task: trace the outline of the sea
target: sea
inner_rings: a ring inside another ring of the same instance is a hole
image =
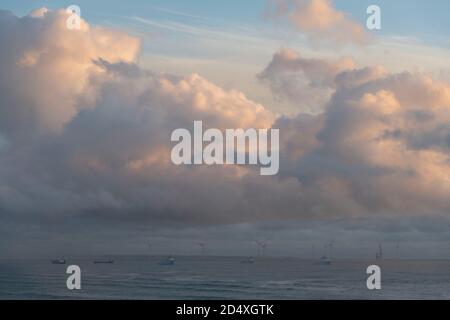
[[[367,299],[450,299],[450,260],[333,260],[330,265],[319,265],[317,261],[294,258],[277,258],[265,257],[255,258],[254,263],[242,263],[243,257],[191,256],[176,256],[174,265],[159,265],[165,257],[153,256],[111,256],[115,263],[107,264],[94,264],[95,257],[66,258],[67,265],[52,264],[50,260],[44,259],[0,260],[0,299],[141,299],[270,299],[280,300],[307,299],[350,299],[354,300]],[[81,270],[81,290],[69,290],[66,285],[67,277],[66,270],[69,265],[78,265]],[[376,264],[381,268],[381,290],[368,290],[366,283],[368,277],[367,266]]]

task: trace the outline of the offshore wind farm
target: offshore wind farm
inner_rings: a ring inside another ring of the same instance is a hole
[[[450,286],[450,78],[449,59],[450,1],[380,0],[371,5],[363,1],[329,0],[208,0],[96,1],[80,0],[69,6],[65,0],[39,1],[2,0],[0,7],[0,241],[0,299],[179,299],[449,299]]]

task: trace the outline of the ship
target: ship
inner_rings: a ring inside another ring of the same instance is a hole
[[[104,260],[94,260],[93,263],[96,264],[113,264],[114,262],[115,261],[111,259],[108,259]]]
[[[63,265],[66,264],[66,260],[64,259],[55,259],[50,261],[52,262],[50,263],[55,264],[59,264]]]
[[[324,245],[324,252],[322,256],[319,260],[314,263],[317,265],[331,265],[332,261],[331,259],[333,244],[334,241],[332,241],[328,244]]]
[[[255,260],[254,258],[250,256],[251,257],[246,257],[245,259],[241,260],[241,262],[239,263],[246,264],[252,264],[256,261]]]
[[[324,255],[314,264],[319,265],[331,265],[331,259],[329,258],[325,255]]]
[[[176,264],[175,263],[175,259],[171,256],[168,257],[162,260],[157,264],[161,265],[165,265],[167,266]]]

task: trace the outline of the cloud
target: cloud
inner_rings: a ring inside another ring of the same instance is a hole
[[[85,21],[80,32],[65,29],[66,12],[62,11],[39,10],[26,17],[18,18],[7,12],[2,12],[0,18],[2,29],[0,40],[11,44],[11,50],[2,45],[0,64],[8,70],[1,82],[0,134],[1,138],[0,201],[2,215],[12,218],[26,217],[31,220],[62,220],[74,216],[101,217],[105,219],[121,219],[130,223],[143,220],[154,221],[182,222],[235,221],[248,208],[247,218],[255,214],[257,205],[246,204],[243,174],[253,175],[257,171],[235,167],[213,168],[178,168],[170,163],[170,133],[177,128],[191,128],[194,120],[203,120],[205,127],[221,128],[269,128],[276,117],[261,105],[247,99],[243,93],[236,90],[226,91],[196,74],[183,77],[167,74],[158,74],[142,69],[136,64],[140,45],[138,40],[121,33],[90,27]],[[14,29],[14,37],[6,31]]]
[[[288,171],[283,173],[288,176],[296,175],[306,190],[312,191],[309,200],[319,197],[317,208],[356,215],[366,214],[447,215],[449,204],[446,194],[450,191],[450,181],[446,173],[450,168],[450,155],[446,138],[450,135],[448,123],[450,99],[449,93],[450,85],[434,80],[427,75],[410,73],[390,74],[379,67],[366,67],[361,69],[348,70],[336,75],[334,92],[323,112],[315,116],[305,116],[301,114],[295,118],[282,118],[274,126],[284,127],[283,135],[287,138],[283,141],[286,157],[283,168]]]
[[[68,16],[64,11],[53,11],[43,8],[34,11],[28,16],[18,18],[8,11],[0,11],[0,43],[5,44],[0,52],[0,66],[3,72],[0,77],[2,94],[0,126],[2,133],[10,137],[18,138],[26,135],[43,134],[60,130],[77,114],[80,108],[88,108],[88,104],[77,104],[76,100],[79,95],[86,92],[86,86],[90,76],[99,70],[91,61],[100,57],[111,62],[125,61],[132,62],[137,58],[140,46],[139,41],[125,34],[97,27],[91,28],[84,20],[80,31],[68,31],[65,27]]]
[[[279,52],[260,76],[282,93],[294,98],[296,87],[286,88],[287,81],[276,82],[280,74],[303,78],[306,86],[329,90],[323,109],[313,115],[282,116],[278,117],[237,90],[225,90],[197,74],[182,76],[148,71],[138,65],[140,41],[124,34],[89,26],[85,21],[79,33],[65,29],[66,12],[43,10],[20,19],[7,12],[0,13],[0,43],[10,44],[0,47],[0,64],[5,71],[0,78],[0,219],[13,225],[25,222],[45,226],[71,221],[77,226],[111,224],[118,228],[129,225],[170,226],[200,226],[282,220],[357,218],[385,216],[449,216],[449,124],[450,86],[424,75],[407,73],[391,74],[379,67],[357,68],[349,58],[332,61],[305,58],[288,48]],[[194,120],[202,120],[205,127],[224,128],[279,128],[281,136],[281,166],[279,176],[262,177],[256,168],[235,166],[174,166],[170,161],[170,133],[177,128],[191,128]]]
[[[333,6],[331,0],[268,0],[267,16],[276,20],[285,20],[297,30],[303,33],[314,43],[330,43],[334,45],[342,45],[352,43],[359,45],[366,45],[369,41],[369,37],[362,25],[352,20],[343,12],[336,10]]]
[[[334,90],[335,84],[335,77],[342,72],[346,70],[351,70],[355,68],[355,62],[350,58],[343,58],[333,62],[322,59],[310,59],[301,57],[300,53],[291,49],[283,48],[274,54],[273,59],[265,69],[257,75],[258,79],[269,84],[275,96],[281,99],[286,98],[304,111],[310,111],[314,112],[321,111],[324,105],[329,99]]]

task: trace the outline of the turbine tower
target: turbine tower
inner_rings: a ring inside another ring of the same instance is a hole
[[[255,240],[254,242],[256,243],[257,247],[257,252],[258,256],[260,256],[262,251],[262,256],[265,256],[266,253],[266,249],[268,244],[268,240]]]
[[[201,252],[200,250],[202,256],[206,255],[205,254],[205,245],[206,247],[205,243],[201,242],[198,242],[197,244],[200,248]]]
[[[329,257],[331,260],[333,253],[334,240],[333,240],[331,241],[330,242],[328,246],[329,246]]]
[[[375,257],[377,260],[381,260],[383,258],[382,247],[381,242],[379,245],[378,251],[375,256]]]
[[[152,244],[149,242],[147,242],[147,246],[149,255],[150,258],[152,249]]]

